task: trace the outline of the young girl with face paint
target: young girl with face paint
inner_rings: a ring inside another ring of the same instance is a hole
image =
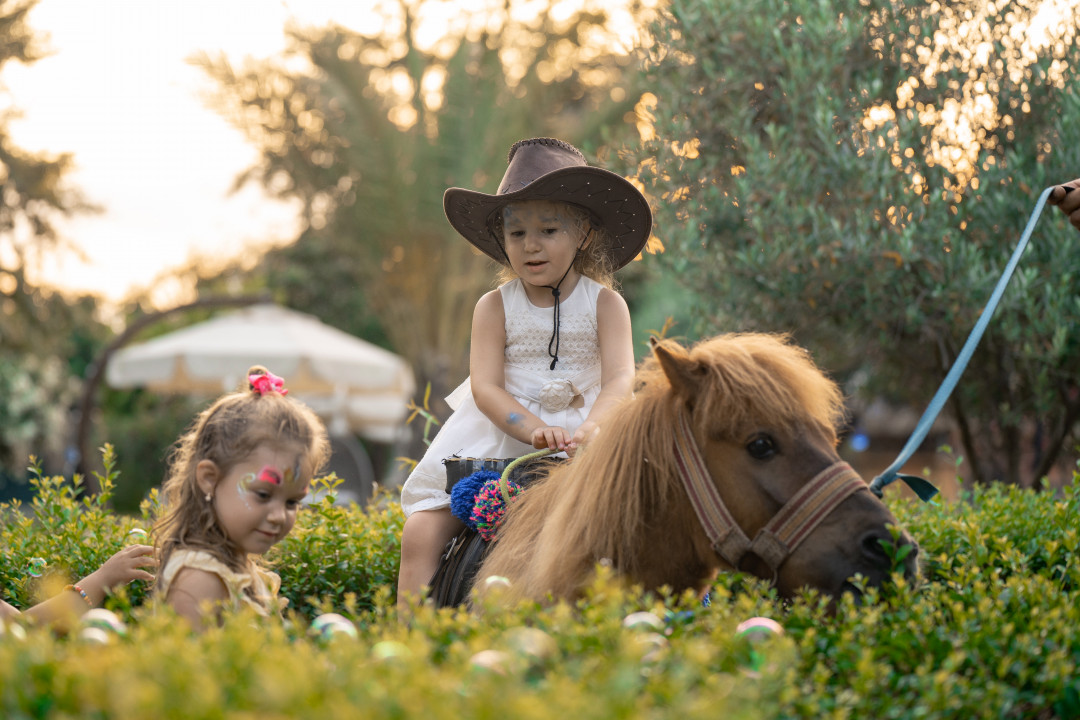
[[[634,363],[629,313],[625,301],[613,288],[613,273],[638,255],[651,233],[651,214],[647,201],[635,187],[619,175],[587,164],[583,155],[570,144],[549,137],[519,141],[510,150],[507,169],[495,196],[453,187],[444,194],[444,211],[450,223],[466,240],[503,266],[503,285],[481,297],[473,313],[469,378],[446,400],[454,410],[402,488],[402,506],[408,518],[403,529],[398,597],[401,606],[418,597],[436,570],[441,552],[464,525],[450,513],[444,460],[451,457],[514,458],[543,447],[572,454],[597,431],[612,408],[631,393]]]
[[[249,606],[263,616],[278,615],[285,600],[277,598],[281,578],[260,566],[256,560],[289,533],[315,473],[329,457],[329,445],[324,425],[309,408],[288,397],[282,380],[258,365],[248,372],[248,391],[226,394],[201,413],[174,449],[169,474],[164,484],[165,512],[153,528],[161,565],[155,592],[196,628],[204,627],[208,612],[218,620],[222,611]]]

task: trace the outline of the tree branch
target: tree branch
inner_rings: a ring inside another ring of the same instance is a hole
[[[1051,438],[1049,445],[1036,470],[1033,481],[1033,489],[1037,491],[1043,489],[1040,481],[1043,477],[1047,476],[1058,458],[1071,429],[1080,419],[1080,398],[1072,402],[1068,399],[1068,388],[1064,394],[1065,413],[1061,422]]]

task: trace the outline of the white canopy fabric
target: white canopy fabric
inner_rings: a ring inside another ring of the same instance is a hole
[[[262,365],[285,379],[285,387],[331,423],[331,431],[340,434],[345,427],[374,440],[390,441],[403,435],[408,402],[416,389],[412,369],[403,358],[319,321],[316,317],[271,304],[263,304],[227,314],[120,350],[107,362],[106,381],[115,388],[143,387],[160,392],[215,395],[242,387],[246,372],[252,365]]]

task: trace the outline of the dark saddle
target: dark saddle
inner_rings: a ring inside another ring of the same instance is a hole
[[[479,567],[491,545],[474,529],[467,526],[448,543],[437,568],[429,583],[428,598],[432,599],[437,607],[453,607],[467,603]],[[503,473],[507,466],[516,459],[466,458],[450,458],[445,461],[447,473],[446,493],[451,493],[455,484],[462,479],[482,470]],[[523,462],[512,469],[509,478],[524,488],[546,474],[551,465],[566,459],[546,457]]]

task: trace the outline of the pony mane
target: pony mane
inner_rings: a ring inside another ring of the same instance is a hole
[[[597,561],[607,558],[620,573],[633,577],[640,562],[633,543],[644,535],[656,535],[659,542],[679,542],[668,530],[676,523],[697,523],[686,502],[678,503],[680,482],[672,451],[677,414],[684,401],[671,392],[671,384],[654,356],[643,362],[636,375],[635,395],[610,413],[597,436],[569,463],[554,469],[547,479],[533,486],[512,506],[484,571],[489,574],[521,573],[514,595],[573,597],[590,578]],[[803,422],[821,426],[836,439],[836,426],[844,417],[843,398],[836,385],[815,366],[806,350],[792,344],[788,336],[760,334],[728,334],[704,341],[687,350],[672,340],[662,341],[666,351],[690,363],[698,382],[691,422],[710,433],[731,434],[744,431],[749,423],[789,426]]]
[[[667,350],[686,357],[692,364],[695,375],[700,377],[698,391],[694,398],[694,416],[700,423],[707,419],[711,432],[731,436],[752,424],[790,428],[798,424],[816,424],[831,432],[835,443],[836,430],[845,417],[843,397],[837,385],[816,366],[807,350],[793,343],[788,334],[732,333],[704,341],[687,350],[672,341],[662,341]],[[652,385],[665,393],[671,386],[654,355],[643,362],[636,377],[638,384],[634,392],[642,392]]]

